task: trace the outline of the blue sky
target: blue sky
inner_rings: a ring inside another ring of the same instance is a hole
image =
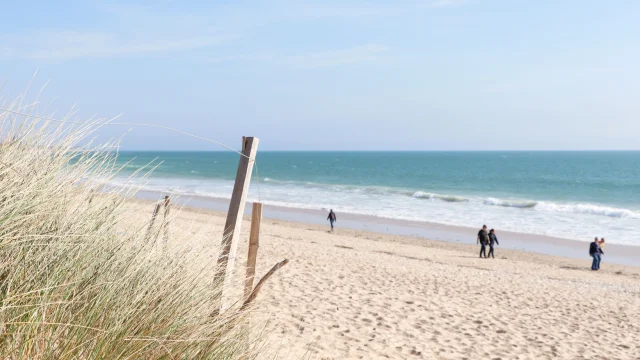
[[[242,135],[260,136],[262,150],[343,150],[640,149],[640,20],[640,1],[630,0],[538,0],[304,1],[159,1],[132,2],[88,1],[14,1],[2,5],[3,19],[0,23],[0,78],[3,101],[15,98],[25,89],[35,70],[39,70],[28,97],[33,100],[41,86],[49,82],[40,98],[42,113],[65,114],[75,103],[78,120],[97,114],[108,117],[123,113],[122,121],[151,123],[171,126],[228,143],[237,148]],[[124,149],[217,150],[215,146],[161,130],[135,128],[122,140]],[[127,126],[102,129],[101,140],[129,131]]]

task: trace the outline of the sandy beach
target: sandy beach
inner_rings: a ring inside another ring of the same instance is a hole
[[[421,359],[426,360],[640,360],[640,46],[640,1],[529,1],[421,0],[399,1],[4,1],[0,50],[0,359],[333,360]],[[478,234],[484,228],[499,241],[481,256]],[[254,203],[262,203],[260,228],[251,220]]]
[[[640,267],[609,264],[605,254],[601,271],[592,273],[588,256],[581,260],[497,248],[495,259],[479,259],[477,246],[340,228],[334,233],[327,232],[329,227],[264,218],[262,224],[256,276],[260,277],[279,261],[286,258],[291,262],[272,277],[259,295],[256,305],[256,321],[266,324],[267,343],[264,352],[265,358],[292,359],[640,359]],[[204,228],[211,232],[211,242],[187,244],[180,240],[182,246],[199,247],[215,256],[225,219],[222,212],[184,207],[175,213],[170,230],[175,233],[195,233]],[[250,223],[245,219],[238,251],[237,266],[239,272],[244,273]],[[151,215],[150,201],[137,200],[130,203],[131,220],[143,221]]]

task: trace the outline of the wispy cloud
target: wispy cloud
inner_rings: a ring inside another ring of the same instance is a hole
[[[442,7],[455,6],[460,5],[468,1],[466,0],[433,0],[430,5],[434,7]]]
[[[205,48],[227,43],[239,37],[238,33],[219,30],[209,24],[212,19],[206,16],[165,12],[154,12],[153,9],[137,5],[101,5],[96,9],[104,24],[98,29],[90,28],[84,29],[76,28],[72,30],[63,28],[41,30],[25,33],[0,35],[0,56],[13,57],[43,61],[57,62],[81,58],[100,58],[119,57],[172,52]]]
[[[276,60],[282,58],[271,53],[254,53],[256,54],[234,55],[224,55],[211,57],[205,62],[212,63],[217,63],[240,62],[248,62],[267,63],[265,62],[274,63],[278,61]]]
[[[375,61],[389,50],[386,46],[374,44],[368,44],[348,48],[336,49],[298,54],[293,55],[289,54],[261,53],[245,55],[229,55],[210,58],[209,62],[215,63],[234,62],[249,62],[266,63],[290,67],[303,68],[323,68],[340,66]]]
[[[367,19],[384,16],[397,16],[417,10],[425,11],[425,6],[432,7],[450,6],[460,4],[466,0],[401,0],[391,3],[358,2],[349,4],[338,2],[314,3],[306,1],[275,0],[248,7],[237,5],[219,6],[203,5],[201,10],[192,8],[187,12],[177,12],[167,7],[156,6],[151,7],[134,4],[102,4],[97,6],[96,11],[101,21],[99,27],[83,28],[55,28],[22,33],[0,35],[0,57],[27,59],[38,61],[57,62],[86,58],[106,58],[168,53],[208,48],[231,43],[274,24],[305,21],[322,21],[326,19],[357,18]],[[240,61],[265,61],[282,62],[302,67],[328,67],[374,60],[387,49],[378,45],[363,45],[351,48],[311,52],[305,54],[285,55],[261,54],[241,56],[226,56],[211,58],[211,62]]]
[[[383,16],[392,15],[399,10],[407,9],[407,5],[390,4],[362,3],[358,4],[336,3],[312,3],[295,1],[285,2],[287,4],[282,13],[293,18],[305,18],[309,19],[318,18],[351,18],[360,17]]]
[[[380,17],[399,16],[417,11],[424,11],[430,8],[456,6],[468,2],[468,0],[399,0],[391,2],[354,2],[350,3],[344,2],[330,3],[332,2],[317,3],[313,3],[305,1],[299,1],[283,0],[278,2],[282,7],[279,12],[284,17],[303,19],[326,18],[363,18]]]
[[[501,94],[513,92],[519,90],[521,86],[514,83],[493,83],[495,84],[490,84],[486,86],[485,91],[488,93],[497,93]]]
[[[219,35],[215,34],[201,35],[191,35],[141,36],[130,38],[121,34],[102,32],[88,32],[66,31],[56,31],[42,32],[13,36],[1,36],[0,41],[5,44],[3,51],[5,56],[9,56],[44,61],[56,62],[80,58],[97,58],[116,57],[146,54],[162,53],[175,51],[196,49],[218,45],[231,41],[234,37],[230,35]]]
[[[380,57],[381,54],[388,51],[387,47],[380,45],[365,45],[350,48],[308,53],[306,54],[286,57],[284,62],[301,67],[317,68],[322,67],[331,67],[373,61]]]

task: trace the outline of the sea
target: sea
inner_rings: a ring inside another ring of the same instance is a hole
[[[257,156],[248,200],[297,209],[333,209],[337,214],[346,213],[393,219],[477,228],[483,224],[496,229],[585,241],[598,237],[606,237],[608,243],[640,246],[640,152],[278,152],[260,151]],[[122,169],[115,182],[126,183],[131,176],[149,175],[143,179],[143,189],[187,196],[230,198],[240,155],[230,152],[121,152],[117,160]],[[148,174],[150,164],[156,167]]]

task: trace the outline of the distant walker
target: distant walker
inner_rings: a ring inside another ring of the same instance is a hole
[[[604,242],[600,242],[597,237],[596,237],[592,243],[590,243],[589,254],[593,259],[591,269],[594,271],[598,271],[600,268],[601,257],[604,253],[600,245],[601,243],[603,244]]]
[[[478,232],[477,241],[481,246],[481,248],[479,256],[481,258],[487,258],[486,249],[487,244],[488,246],[489,240],[489,239],[487,231],[487,226],[483,225],[482,229]]]
[[[337,219],[336,215],[332,209],[331,209],[328,215],[327,220],[329,220],[332,233],[334,230],[334,224],[337,220]]]
[[[495,258],[494,253],[494,245],[499,245],[499,243],[494,229],[490,229],[488,237],[489,237],[489,252],[487,256],[488,257]]]

